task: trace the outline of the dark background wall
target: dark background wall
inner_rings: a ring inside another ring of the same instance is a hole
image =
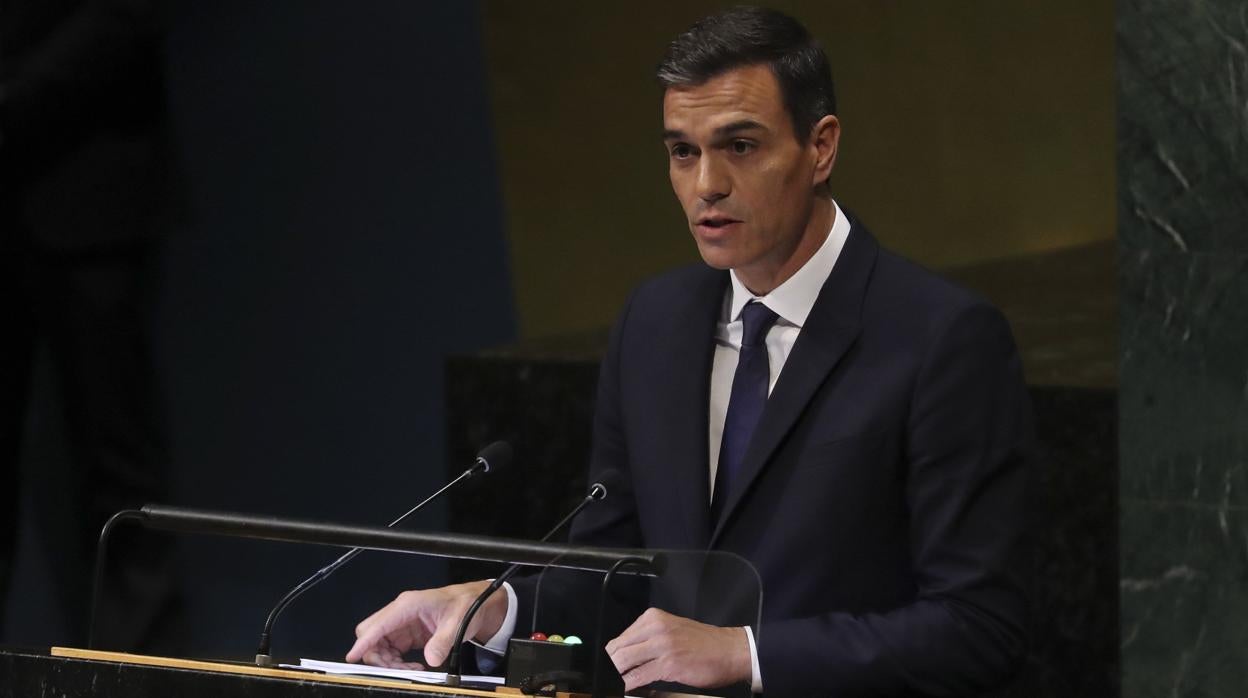
[[[375,524],[385,524],[437,487],[444,471],[442,356],[504,342],[515,334],[509,274],[475,3],[368,2],[367,8],[344,2],[256,3],[242,2],[172,2],[166,46],[170,118],[187,201],[182,218],[168,234],[159,271],[161,292],[156,315],[157,357],[170,434],[175,503]],[[244,655],[252,650],[267,608],[289,587],[339,552],[232,540],[187,538],[179,547],[189,596],[189,652]],[[12,589],[3,640],[26,644],[81,643],[49,596],[47,575],[60,548],[57,519],[73,514],[59,509],[52,471],[69,469],[59,445],[56,405],[42,376],[24,464],[40,491],[28,493],[18,575]],[[444,580],[441,563],[367,554],[284,615],[274,644],[277,652],[332,657],[346,653],[355,623],[405,587]],[[440,530],[446,513],[435,507],[413,525]]]

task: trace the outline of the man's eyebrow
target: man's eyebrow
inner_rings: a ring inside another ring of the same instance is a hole
[[[755,130],[767,130],[766,126],[756,121],[747,119],[737,121],[718,127],[714,130],[714,134],[718,139],[735,134],[742,131]],[[666,141],[673,140],[687,140],[686,134],[682,131],[674,129],[664,129],[662,133],[662,140]]]
[[[748,119],[733,122],[716,128],[714,132],[717,137],[722,137],[749,130],[767,130],[765,126],[758,122]]]

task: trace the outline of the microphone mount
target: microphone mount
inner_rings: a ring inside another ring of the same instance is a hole
[[[460,667],[461,663],[460,652],[470,622],[488,598],[519,570],[521,565],[515,562],[499,575],[475,598],[460,623],[446,663],[447,670],[446,685],[451,687],[458,686],[461,681]],[[602,473],[600,480],[591,485],[589,492],[573,510],[543,536],[540,542],[544,543],[557,533],[562,530],[589,504],[604,499],[609,491],[608,483],[612,485],[621,478],[617,470],[607,470]]]
[[[148,529],[294,543],[324,545],[494,562],[548,567],[552,559],[558,559],[557,567],[605,573],[623,557],[639,557],[645,563],[629,570],[629,574],[654,577],[662,574],[667,565],[666,556],[655,551],[572,546],[481,536],[411,532],[379,527],[348,526],[334,523],[149,504],[138,510],[123,510],[114,515],[102,528],[97,548],[91,620],[88,648],[95,649],[95,621],[100,601],[111,533],[121,522],[134,521]]]

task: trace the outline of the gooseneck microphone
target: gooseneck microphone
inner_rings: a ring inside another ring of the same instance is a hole
[[[255,660],[256,665],[264,667],[272,666],[273,660],[270,653],[272,629],[278,617],[286,607],[305,592],[326,579],[333,573],[362,552],[362,548],[352,548],[335,560],[322,568],[297,585],[279,600],[267,617],[259,642]],[[392,528],[402,523],[426,505],[458,484],[479,474],[483,474],[507,467],[512,459],[512,447],[505,441],[496,441],[483,448],[478,454],[472,466],[448,483],[389,524],[387,528]]]
[[[490,595],[496,591],[520,569],[521,564],[517,563],[510,566],[494,579],[474,600],[460,623],[446,664],[447,670],[446,685],[452,687],[460,685],[460,651],[469,623]],[[605,469],[591,486],[587,494],[571,512],[542,537],[541,542],[545,542],[563,529],[589,504],[604,499],[610,491],[621,483],[622,477],[617,469]]]

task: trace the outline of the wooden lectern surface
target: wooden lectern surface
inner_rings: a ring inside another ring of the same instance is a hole
[[[359,677],[333,677],[305,672],[242,666],[219,662],[203,662],[111,653],[94,653],[58,647],[55,651],[0,647],[0,698],[26,698],[30,696],[65,698],[139,698],[149,696],[174,696],[181,698],[359,698],[365,696],[386,696],[420,698],[449,698],[453,696],[498,696],[489,692],[471,689],[458,690],[391,680]]]
[[[195,698],[229,695],[239,698],[352,698],[362,695],[407,695],[426,698],[447,698],[454,696],[481,698],[500,698],[518,695],[518,689],[500,686],[495,690],[422,684],[380,677],[332,675],[309,671],[261,667],[238,663],[205,661],[60,647],[54,647],[48,652],[0,648],[0,698],[13,698],[30,695],[59,696],[64,698],[163,695],[174,695]],[[653,692],[647,695],[659,698],[706,698],[675,693]],[[583,695],[559,692],[556,698],[589,698]]]
[[[296,680],[417,691],[424,693],[497,698],[495,691],[412,683],[408,681],[375,677],[323,674],[317,672],[206,661],[61,647],[51,647],[51,656],[99,661],[112,662],[250,676],[291,679]]]

